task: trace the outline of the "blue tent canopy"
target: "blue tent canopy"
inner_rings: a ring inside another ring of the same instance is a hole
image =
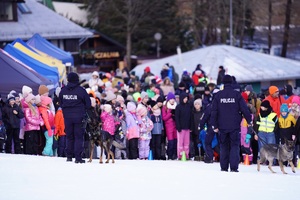
[[[51,81],[40,75],[35,71],[14,58],[7,53],[1,49],[0,50],[0,67],[1,71],[0,76],[0,93],[6,95],[12,90],[14,90],[18,93],[22,93],[22,88],[24,85],[28,86],[33,89],[34,94],[36,94],[40,85],[46,85],[53,94],[54,89],[54,85],[51,82]]]
[[[61,49],[57,47],[50,42],[45,39],[38,34],[36,32],[27,42],[27,44],[49,55],[59,60],[60,60],[65,64],[69,62],[73,67],[74,63],[74,60],[72,56],[69,52],[64,51]]]
[[[52,82],[56,88],[57,87],[59,82],[59,76],[57,68],[54,68],[46,65],[32,58],[14,47],[10,44],[7,44],[4,49],[7,53],[14,57],[33,69],[40,74],[45,77],[52,81]]]

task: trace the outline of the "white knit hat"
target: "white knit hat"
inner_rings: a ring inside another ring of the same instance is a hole
[[[27,103],[31,101],[31,100],[35,98],[35,96],[31,93],[29,93],[25,98],[25,100]]]
[[[32,88],[29,87],[25,85],[22,87],[22,94],[24,98],[30,93],[32,93]]]
[[[104,104],[103,106],[103,110],[108,113],[110,113],[112,110],[112,106],[109,104]]]

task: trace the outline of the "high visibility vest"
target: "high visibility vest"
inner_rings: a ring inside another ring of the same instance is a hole
[[[273,112],[271,113],[266,117],[261,117],[261,115],[259,115],[260,119],[261,120],[256,123],[259,125],[259,129],[258,130],[262,132],[265,132],[270,133],[274,131],[275,126],[275,122],[273,120],[274,117],[278,115],[277,114]]]

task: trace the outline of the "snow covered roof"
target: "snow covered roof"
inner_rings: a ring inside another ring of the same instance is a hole
[[[94,34],[53,11],[35,0],[26,0],[25,5],[30,9],[31,13],[24,14],[17,8],[18,21],[16,22],[14,21],[0,22],[0,41],[12,41],[19,38],[26,40],[32,37],[35,33],[39,33],[43,37],[47,39],[72,39],[86,37],[92,37]]]
[[[56,12],[69,19],[71,19],[74,21],[81,23],[85,25],[88,23],[88,12],[84,9],[80,8],[84,6],[84,4],[79,3],[61,2],[57,2],[53,1],[53,4]]]
[[[145,67],[148,66],[151,68],[151,72],[156,75],[159,75],[163,65],[167,63],[174,66],[176,72],[181,75],[184,69],[191,73],[193,72],[198,64],[201,64],[203,69],[213,81],[217,79],[218,71],[218,67],[222,65],[226,70],[227,74],[235,76],[237,81],[241,83],[246,82],[256,82],[276,80],[287,80],[300,78],[300,62],[293,60],[269,55],[226,45],[215,45],[183,53],[181,56],[175,55],[136,66],[132,71],[135,71],[138,76],[141,76]]]

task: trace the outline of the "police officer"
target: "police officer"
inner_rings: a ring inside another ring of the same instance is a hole
[[[84,133],[85,129],[83,126],[83,120],[86,114],[86,110],[91,107],[91,101],[89,96],[84,88],[80,86],[78,74],[72,72],[69,73],[67,78],[68,82],[66,86],[61,89],[59,96],[60,104],[63,112],[65,125],[66,139],[67,139],[66,143],[66,147],[67,161],[72,163],[72,157],[75,157],[75,163],[85,163],[85,160],[82,159],[82,153],[84,149]]]
[[[211,119],[211,123],[212,127],[215,132],[219,132],[220,150],[220,161],[221,171],[228,171],[229,165],[231,172],[238,172],[238,168],[240,156],[239,157],[240,149],[240,124],[243,116],[245,118],[249,125],[251,125],[251,115],[244,100],[239,92],[233,89],[232,84],[232,77],[229,75],[225,75],[223,79],[224,89],[218,92],[215,97],[212,104]]]

